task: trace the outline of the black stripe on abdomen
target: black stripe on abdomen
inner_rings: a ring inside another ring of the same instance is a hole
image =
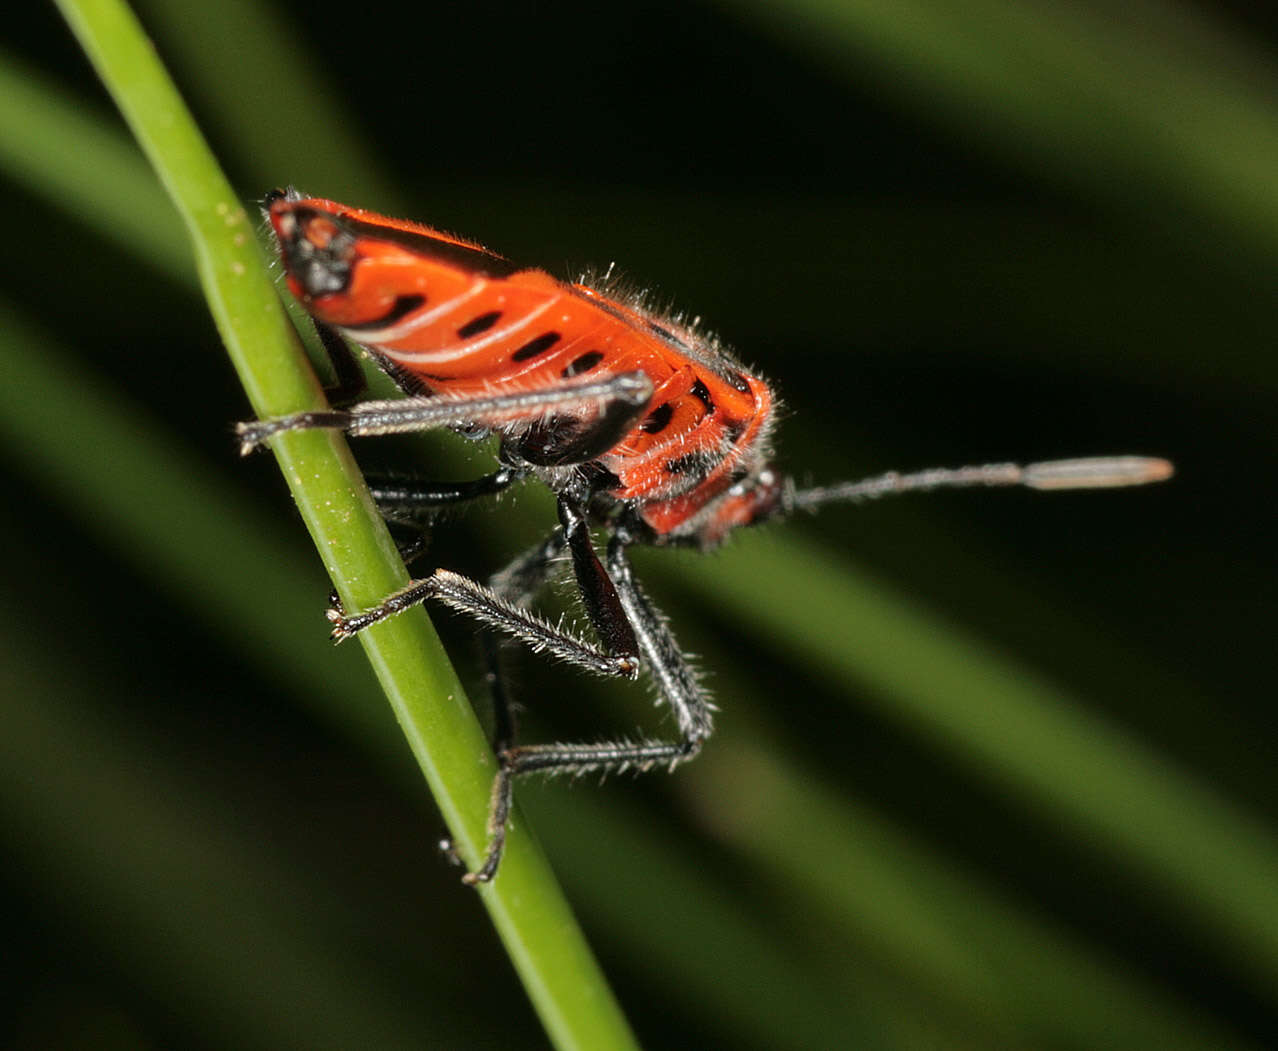
[[[521,362],[538,356],[546,352],[562,339],[560,332],[550,331],[541,334],[512,353],[511,360]]]
[[[438,239],[419,233],[362,221],[349,216],[331,216],[339,225],[357,236],[396,243],[416,253],[451,264],[469,273],[487,277],[502,278],[510,276],[523,268],[502,257],[478,248]]]

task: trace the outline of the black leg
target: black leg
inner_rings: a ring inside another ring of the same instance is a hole
[[[623,743],[533,745],[507,749],[499,754],[500,768],[493,784],[488,825],[489,842],[484,861],[480,868],[463,876],[463,882],[470,885],[488,882],[495,876],[505,847],[510,810],[513,803],[513,780],[520,774],[537,772],[554,773],[620,772],[629,769],[643,772],[660,763],[675,764],[696,752],[682,743],[655,742]]]
[[[488,580],[489,588],[502,599],[519,606],[527,605],[548,581],[567,544],[562,528],[557,528],[546,540],[525,552]],[[485,679],[493,711],[492,747],[495,755],[500,756],[513,746],[517,728],[514,709],[502,672],[501,661],[502,640],[496,632],[484,631],[479,635],[485,669]],[[499,831],[490,834],[490,841],[498,838],[503,845],[511,802],[508,783],[499,777],[495,779],[488,826]],[[464,864],[454,849],[450,839],[444,838],[441,848],[452,864],[459,866]],[[466,882],[475,882],[468,872]],[[501,856],[499,846],[495,855]]]
[[[469,500],[500,492],[526,476],[526,472],[516,468],[504,467],[489,475],[476,479],[457,482],[429,482],[414,478],[391,480],[367,479],[371,493],[389,527],[401,560],[409,566],[426,552],[429,534],[426,516],[429,511],[459,504]],[[345,613],[338,593],[334,590],[329,593],[329,607],[340,615]]]
[[[399,557],[406,566],[410,566],[425,553],[428,547],[429,529],[422,523],[396,520],[387,518],[387,525]],[[335,588],[329,591],[327,615],[330,619],[334,613],[340,617],[345,615],[345,608],[340,596]]]
[[[545,541],[523,554],[489,579],[489,586],[496,595],[517,606],[527,606],[551,576],[555,563],[564,551],[567,541],[561,528],[555,530]],[[493,708],[493,750],[498,755],[513,745],[516,732],[514,709],[502,675],[501,662],[501,640],[495,632],[484,632],[481,637],[486,679]]]
[[[661,699],[669,705],[676,719],[685,752],[676,758],[690,757],[713,732],[713,707],[694,670],[684,656],[665,619],[643,592],[634,576],[626,551],[630,539],[619,531],[610,541],[608,553],[609,572],[616,586],[622,606],[635,631],[641,656],[658,689]]]
[[[367,386],[366,379],[356,357],[340,334],[330,326],[316,320],[314,324],[316,332],[327,354],[334,373],[335,384],[324,389],[331,404],[344,405],[353,402],[363,393]]]
[[[527,471],[521,468],[503,467],[494,472],[476,479],[454,482],[438,482],[415,478],[396,479],[371,477],[367,479],[371,493],[384,518],[398,520],[415,520],[427,513],[498,493],[527,477]]]
[[[500,767],[493,786],[488,827],[490,838],[488,851],[480,868],[462,878],[470,885],[490,881],[498,869],[505,843],[515,777],[527,773],[645,772],[657,765],[673,766],[694,756],[713,730],[712,707],[666,623],[635,581],[625,550],[628,538],[618,533],[609,544],[607,575],[612,600],[599,603],[606,616],[619,615],[627,622],[625,630],[638,647],[662,698],[674,712],[681,736],[677,741],[614,742],[512,746],[498,752]],[[592,573],[582,583],[583,595],[589,592]],[[615,625],[608,632],[623,634]]]
[[[437,599],[449,607],[472,616],[486,626],[509,635],[523,642],[536,652],[545,652],[587,671],[601,675],[636,678],[639,664],[636,656],[629,654],[614,655],[545,620],[536,614],[508,602],[483,584],[444,569],[438,569],[431,576],[414,581],[379,604],[361,613],[347,616],[339,609],[331,609],[328,614],[334,639],[342,641],[379,622],[431,599]]]
[[[572,557],[574,570],[585,608],[597,635],[608,652],[633,658],[640,654],[635,634],[613,581],[603,567],[592,543],[588,519],[582,504],[566,494],[561,494],[558,501],[558,512],[562,528]]]
[[[516,746],[509,705],[496,668],[496,644],[489,642],[489,680],[494,689],[496,718],[495,743],[500,766],[494,783],[489,822],[490,844],[481,868],[463,878],[471,884],[489,881],[496,873],[504,846],[515,777],[525,773],[568,773],[644,771],[658,765],[673,766],[695,755],[712,731],[712,707],[665,621],[635,581],[625,550],[629,539],[620,532],[610,541],[606,571],[590,545],[586,520],[573,500],[561,499],[562,528],[493,578],[491,588],[445,570],[413,583],[367,612],[348,617],[331,610],[335,638],[342,639],[432,597],[479,620],[485,626],[593,673],[617,677],[636,678],[641,658],[646,663],[663,701],[672,709],[679,729],[679,739]],[[520,606],[546,581],[556,558],[569,550],[588,612],[604,645],[596,646],[555,626]]]

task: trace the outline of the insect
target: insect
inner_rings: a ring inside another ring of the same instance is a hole
[[[484,862],[463,878],[472,885],[493,879],[501,860],[515,777],[529,773],[670,769],[696,755],[713,730],[713,706],[665,620],[634,577],[626,550],[636,544],[711,549],[738,527],[842,502],[858,502],[904,492],[979,486],[1022,486],[1042,490],[1130,486],[1167,479],[1173,466],[1160,458],[1122,456],[930,469],[802,490],[772,460],[775,397],[768,383],[741,365],[718,341],[678,319],[655,314],[639,298],[557,279],[540,269],[523,268],[477,245],[421,225],[289,191],[272,191],[262,206],[277,241],[289,289],[315,321],[349,399],[360,372],[344,339],[359,345],[407,396],[246,423],[237,428],[244,453],[287,431],[325,427],[364,437],[449,427],[472,439],[498,434],[497,470],[471,482],[373,486],[382,514],[400,519],[490,494],[530,477],[546,485],[557,497],[558,524],[545,540],[483,583],[440,568],[361,613],[330,609],[334,638],[343,639],[430,598],[478,619],[484,626],[595,674],[631,679],[646,671],[678,726],[675,739],[516,745],[508,702],[497,686],[494,748],[498,761]],[[594,640],[557,628],[528,608],[564,559],[570,562]],[[592,526],[608,536],[602,559],[591,537]]]

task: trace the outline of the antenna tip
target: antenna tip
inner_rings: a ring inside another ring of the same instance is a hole
[[[1049,461],[1030,464],[1024,468],[1023,483],[1032,488],[1043,490],[1124,487],[1162,482],[1172,477],[1175,469],[1170,461],[1162,458],[1135,456],[1115,456]]]
[[[1175,473],[1175,466],[1169,459],[1148,457],[1149,458],[1141,458],[1146,465],[1146,473],[1142,481],[1148,483],[1165,481],[1173,477]]]

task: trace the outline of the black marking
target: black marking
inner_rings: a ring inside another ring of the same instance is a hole
[[[560,332],[550,331],[538,336],[515,351],[511,356],[512,361],[524,361],[543,354],[562,339]]]
[[[741,393],[748,394],[752,392],[749,384],[745,377],[740,373],[733,370],[729,370],[724,374],[723,378],[736,390]]]
[[[341,325],[345,331],[355,332],[372,331],[391,326],[423,306],[427,301],[425,296],[420,294],[398,295],[390,309],[383,316],[362,322]]]
[[[672,331],[654,320],[648,320],[647,324],[651,331],[652,331],[677,348],[681,350],[686,351],[690,349],[688,344]]]
[[[715,404],[710,392],[703,382],[698,379],[692,387],[690,393],[701,401],[709,414],[715,412]]]
[[[603,351],[593,350],[579,356],[561,371],[561,377],[566,378],[571,378],[589,371],[597,366],[604,358]]]
[[[457,329],[457,335],[461,340],[469,339],[486,331],[493,327],[502,316],[502,311],[492,311],[476,317]]]
[[[669,403],[664,403],[652,411],[642,423],[640,429],[646,434],[658,434],[670,423],[673,416],[673,406]]]
[[[688,453],[665,462],[664,469],[668,474],[677,475],[688,473],[697,470],[704,461],[702,455],[698,453]]]
[[[482,249],[437,238],[424,233],[359,220],[347,215],[337,215],[309,209],[311,215],[323,214],[339,226],[357,237],[387,241],[398,244],[416,253],[451,264],[476,275],[497,278],[507,277],[519,271],[520,267],[508,260]],[[300,222],[304,210],[298,209]]]

